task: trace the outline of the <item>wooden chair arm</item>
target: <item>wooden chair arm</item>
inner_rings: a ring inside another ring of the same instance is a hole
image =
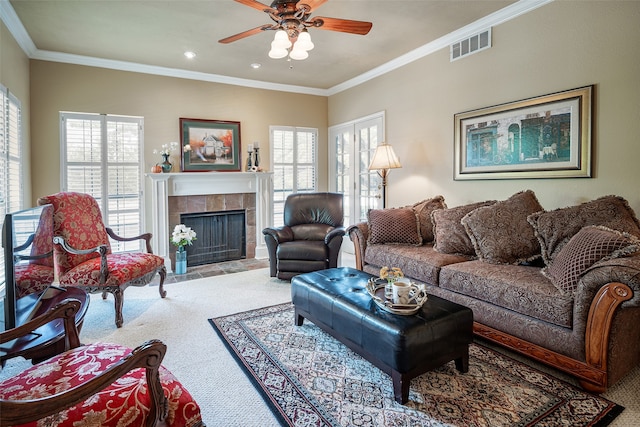
[[[23,250],[29,247],[33,242],[35,238],[35,233],[31,233],[33,234],[30,234],[26,241],[23,244],[13,248],[14,253],[15,252],[18,252]]]
[[[51,250],[46,253],[38,255],[14,255],[14,258],[16,262],[22,260],[33,260],[44,259],[49,258],[53,256],[53,250]]]
[[[151,233],[145,233],[141,235],[133,237],[123,237],[118,235],[114,232],[112,228],[106,227],[107,234],[113,239],[117,241],[125,242],[130,241],[141,240],[141,239],[145,240],[146,248],[147,253],[153,253],[150,242],[152,235]]]
[[[100,255],[101,259],[100,270],[100,283],[105,283],[108,275],[107,255],[108,249],[106,245],[102,245],[92,248],[84,250],[76,249],[69,245],[63,237],[59,236],[53,236],[53,243],[61,245],[64,250],[72,254],[77,255],[86,255],[91,253],[96,252]]]
[[[0,344],[28,335],[40,327],[54,320],[62,318],[64,323],[65,337],[67,345],[66,350],[80,346],[79,334],[75,322],[75,317],[81,306],[81,302],[77,299],[73,298],[66,298],[50,310],[15,328],[0,333]]]
[[[101,255],[106,255],[107,251],[107,245],[102,245],[92,248],[83,250],[74,248],[68,244],[64,238],[60,236],[55,236],[52,243],[61,245],[65,251],[75,255],[86,255],[95,252],[99,253]]]
[[[146,426],[150,427],[155,426],[166,418],[168,413],[168,403],[163,391],[159,375],[159,368],[166,351],[166,345],[158,340],[151,340],[134,349],[131,353],[97,376],[78,386],[51,396],[33,400],[17,401],[0,400],[0,419],[3,425],[10,425],[21,424],[34,421],[59,412],[63,409],[71,407],[85,400],[94,394],[104,389],[133,369],[138,368],[145,368],[147,385],[151,402],[149,415]]]

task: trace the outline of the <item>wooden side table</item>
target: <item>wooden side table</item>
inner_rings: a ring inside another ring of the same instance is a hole
[[[65,351],[64,330],[64,324],[62,319],[58,319],[37,329],[31,334],[0,345],[0,362],[3,366],[6,360],[20,356],[26,359],[31,359],[34,364]],[[69,287],[63,288],[49,287],[50,298],[40,299],[41,293],[28,295],[16,301],[17,325],[23,324],[26,320],[44,313],[66,298],[75,298],[81,302],[81,306],[76,315],[76,325],[80,331],[89,303],[88,293],[79,288]]]

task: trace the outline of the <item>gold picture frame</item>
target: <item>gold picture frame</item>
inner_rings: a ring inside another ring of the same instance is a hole
[[[592,119],[593,85],[461,113],[454,114],[454,163],[454,180],[591,177]]]

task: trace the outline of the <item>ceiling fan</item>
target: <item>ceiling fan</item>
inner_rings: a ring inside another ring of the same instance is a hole
[[[276,34],[269,57],[280,58],[285,56],[289,53],[287,49],[293,45],[300,38],[299,50],[295,45],[290,54],[293,59],[305,59],[308,55],[295,55],[294,51],[305,52],[313,48],[306,28],[313,28],[354,34],[365,35],[369,32],[372,26],[371,22],[325,17],[310,17],[313,11],[329,0],[275,0],[268,6],[256,0],[234,0],[239,3],[267,13],[274,22],[273,24],[266,24],[219,40],[220,43],[227,44],[267,30],[276,30]]]

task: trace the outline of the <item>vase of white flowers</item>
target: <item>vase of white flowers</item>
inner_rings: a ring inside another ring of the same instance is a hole
[[[165,173],[171,172],[172,168],[172,164],[170,163],[169,158],[172,152],[176,151],[178,147],[178,142],[171,142],[168,144],[163,144],[161,150],[153,150],[153,154],[159,154],[163,157],[163,162],[158,165],[162,168],[162,172]]]
[[[175,269],[175,274],[185,274],[187,269],[187,254],[185,246],[187,245],[191,245],[194,240],[196,240],[196,233],[191,228],[186,226],[183,224],[179,224],[175,226],[172,235],[171,242],[177,246]]]

